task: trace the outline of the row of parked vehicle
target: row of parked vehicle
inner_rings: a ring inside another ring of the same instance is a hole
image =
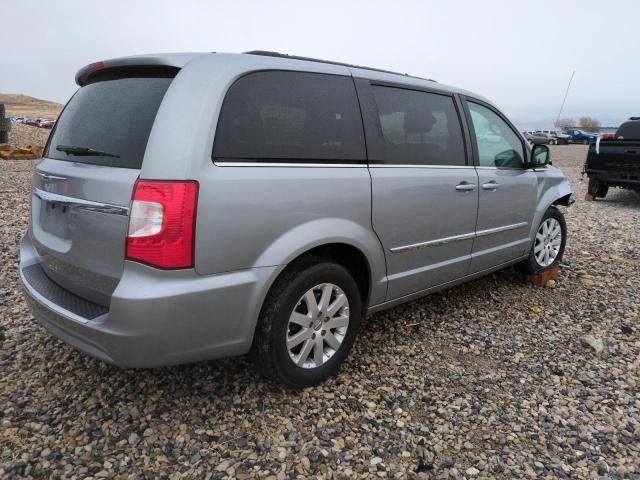
[[[558,132],[553,130],[544,130],[526,131],[522,133],[530,143],[536,145],[546,144],[555,145],[566,145],[571,143],[588,144],[594,141],[598,138],[597,134],[590,133],[577,129],[569,129],[562,132]]]
[[[52,129],[55,124],[56,119],[46,118],[38,118],[16,117],[9,117],[11,122],[17,124],[23,124],[37,127],[41,128]]]

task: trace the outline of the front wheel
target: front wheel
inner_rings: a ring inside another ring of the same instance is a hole
[[[357,284],[345,268],[336,263],[319,260],[320,263],[308,262],[292,267],[277,280],[268,295],[263,306],[255,336],[252,354],[258,369],[269,378],[285,385],[298,388],[318,384],[338,371],[353,345],[363,314],[362,302]]]
[[[562,213],[556,207],[550,207],[544,215],[540,223],[528,258],[517,266],[519,271],[526,274],[532,274],[548,270],[557,265],[561,260],[565,249],[567,232],[566,222]]]
[[[556,140],[550,140],[549,143],[551,145],[556,145]]]

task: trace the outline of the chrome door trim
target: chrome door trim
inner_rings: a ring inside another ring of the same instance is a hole
[[[526,227],[529,225],[528,222],[519,222],[519,223],[502,226],[478,231],[476,231],[476,237],[484,236],[499,233],[510,230]]]
[[[475,232],[465,234],[447,237],[443,238],[404,246],[394,247],[389,250],[395,253],[400,252],[419,249],[434,246],[460,241],[471,239],[475,237]]]
[[[214,165],[222,167],[291,167],[314,168],[362,168],[366,167],[373,168],[409,168],[432,169],[473,169],[477,167],[466,165],[433,165],[411,164],[398,164],[356,163],[332,163],[326,162],[322,163],[284,162],[265,162],[261,161],[251,162],[221,161],[214,161]]]
[[[279,162],[241,162],[217,161],[213,164],[220,167],[279,167],[290,168],[294,167],[301,168],[367,168],[367,163],[313,163]]]
[[[368,168],[409,168],[432,169],[474,169],[474,166],[464,165],[433,165],[411,164],[384,164],[370,163]]]
[[[529,169],[521,167],[507,167],[485,166],[476,166],[475,168],[478,170],[501,170],[518,171],[527,172],[525,171],[530,171]]]
[[[488,235],[499,233],[510,230],[526,227],[528,226],[528,222],[521,222],[519,223],[488,229],[478,231],[434,240],[390,248],[390,252],[397,253],[412,250],[441,245],[475,238]]]
[[[75,208],[103,213],[126,216],[129,214],[129,208],[110,204],[108,204],[70,197],[42,190],[37,188],[33,188],[33,194],[40,199],[44,201],[56,203]]]

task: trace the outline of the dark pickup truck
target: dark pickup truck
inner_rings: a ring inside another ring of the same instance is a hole
[[[599,138],[594,142],[590,144],[583,172],[587,174],[589,179],[588,193],[595,197],[603,198],[607,195],[609,187],[618,187],[630,189],[640,192],[640,117],[632,117],[618,128],[613,139],[604,140]]]

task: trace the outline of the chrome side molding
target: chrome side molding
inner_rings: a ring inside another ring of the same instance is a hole
[[[529,225],[528,222],[519,222],[519,223],[507,225],[499,227],[477,231],[476,231],[475,235],[478,237],[483,236],[499,233],[510,230],[526,227]]]
[[[404,246],[394,247],[389,250],[395,253],[404,251],[413,250],[445,244],[464,240],[471,239],[475,237],[475,232],[470,233],[447,237],[430,241],[422,242],[414,244]]]
[[[80,199],[45,191],[37,188],[33,188],[33,194],[41,200],[67,206],[71,208],[75,208],[109,214],[127,216],[130,208],[126,207]]]
[[[494,228],[453,236],[404,246],[394,247],[389,250],[394,253],[395,253],[442,245],[454,242],[461,241],[483,236],[499,233],[510,230],[526,227],[528,226],[528,222],[519,222],[521,223],[512,224]]]

